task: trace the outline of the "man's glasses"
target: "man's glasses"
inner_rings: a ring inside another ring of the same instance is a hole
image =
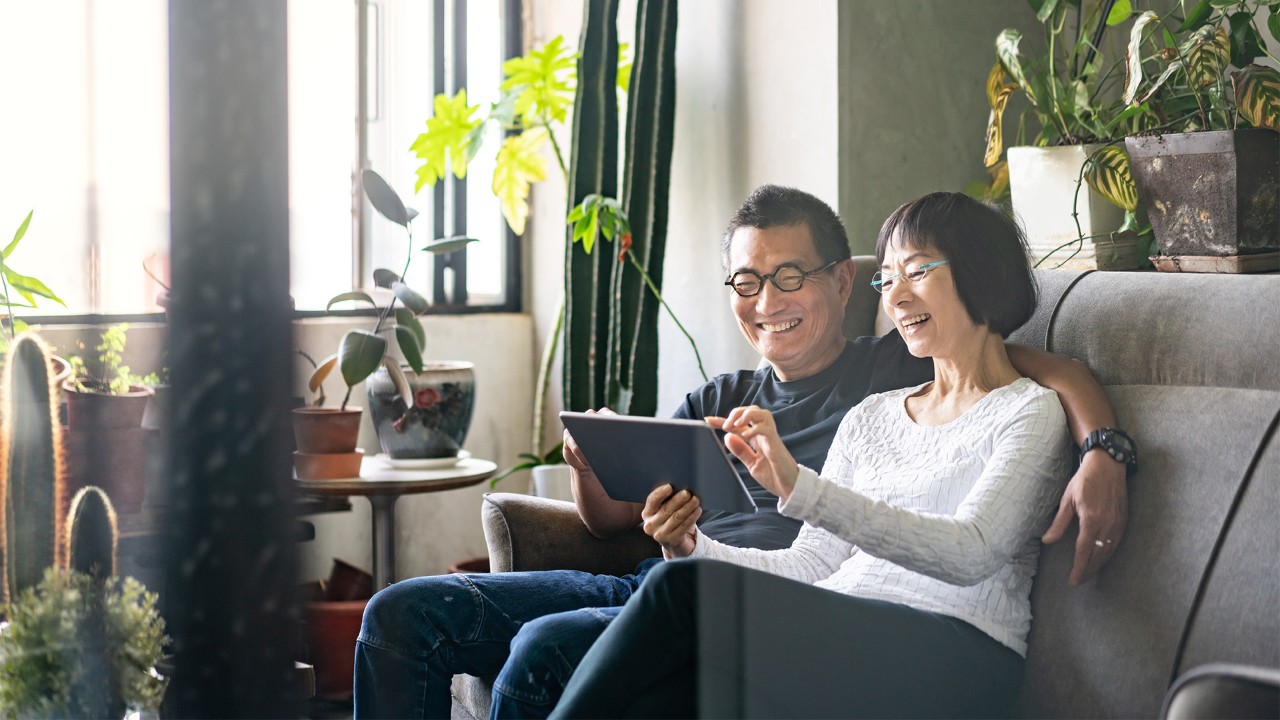
[[[779,291],[792,292],[799,290],[809,276],[823,272],[830,269],[841,261],[835,260],[817,269],[804,271],[794,264],[785,264],[779,267],[772,273],[763,276],[753,271],[743,271],[733,274],[723,284],[731,287],[739,296],[750,297],[759,293],[762,289],[765,281],[770,281]]]
[[[873,289],[881,293],[887,292],[899,279],[904,279],[908,282],[915,283],[923,280],[931,269],[949,264],[948,260],[942,260],[923,265],[907,272],[887,276],[882,272],[876,272],[869,283]]]

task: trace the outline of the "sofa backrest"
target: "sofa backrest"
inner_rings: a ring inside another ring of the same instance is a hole
[[[1280,448],[1275,438],[1280,408],[1280,275],[1250,276],[1099,272],[1036,271],[1042,301],[1031,321],[1010,338],[1086,362],[1109,394],[1121,425],[1138,441],[1141,471],[1129,481],[1128,528],[1115,556],[1094,580],[1074,590],[1066,584],[1074,553],[1074,534],[1043,551],[1032,596],[1033,618],[1022,711],[1030,717],[1155,717],[1165,690],[1180,673],[1207,662],[1229,662],[1280,667]],[[852,303],[845,328],[873,323],[878,312],[859,301]],[[874,271],[874,260],[858,258],[859,266]]]

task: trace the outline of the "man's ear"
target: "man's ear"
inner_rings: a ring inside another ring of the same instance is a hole
[[[838,283],[839,294],[846,305],[851,295],[853,284],[856,279],[857,267],[851,258],[846,258],[838,263],[833,270]]]

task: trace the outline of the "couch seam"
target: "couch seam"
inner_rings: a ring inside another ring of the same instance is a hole
[[[1276,410],[1253,455],[1236,490],[1236,491],[1216,538],[1192,599],[1174,656],[1169,685],[1172,686],[1178,679],[1191,630],[1195,623],[1208,585],[1228,534],[1233,525],[1244,495],[1250,486],[1259,464],[1264,453],[1276,435],[1277,428],[1280,424],[1280,409]]]

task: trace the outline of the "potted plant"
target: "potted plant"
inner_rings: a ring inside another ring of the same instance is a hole
[[[1242,272],[1280,269],[1280,223],[1276,223],[1280,192],[1280,71],[1254,62],[1261,57],[1277,62],[1263,44],[1257,16],[1264,3],[1271,11],[1269,30],[1280,41],[1280,4],[1229,0],[1201,0],[1183,18],[1146,11],[1136,20],[1131,32],[1124,100],[1135,108],[1146,107],[1164,119],[1158,133],[1136,134],[1126,139],[1139,195],[1149,210],[1160,253],[1153,260],[1161,270]]]
[[[663,307],[684,331],[660,293],[666,232],[667,192],[674,127],[674,57],[677,3],[643,0],[637,5],[634,62],[626,61],[626,48],[617,43],[617,3],[587,3],[579,52],[574,54],[559,37],[504,64],[503,96],[481,116],[479,106],[468,106],[465,94],[435,97],[435,113],[412,148],[423,160],[417,188],[432,184],[449,172],[462,176],[480,149],[485,124],[496,123],[508,133],[496,153],[493,186],[512,231],[521,235],[528,212],[527,197],[531,185],[548,177],[544,150],[549,149],[568,186],[569,207],[566,213],[565,278],[562,297],[540,364],[534,404],[532,447],[540,448],[550,374],[562,341],[564,345],[564,408],[578,410],[608,406],[623,413],[650,414],[656,411],[657,315]],[[522,454],[523,462],[497,477],[559,459],[559,448]],[[625,162],[619,162],[618,119],[620,103],[626,111]],[[571,119],[573,132],[567,154],[557,140],[556,130]],[[696,343],[686,333],[700,367]]]
[[[1017,29],[1007,27],[995,38],[997,61],[988,76],[986,89],[990,109],[984,164],[990,169],[997,184],[1007,177],[1013,208],[1024,224],[1032,254],[1040,263],[1083,268],[1122,269],[1142,266],[1147,253],[1135,202],[1118,199],[1106,189],[1120,182],[1111,175],[1128,171],[1125,158],[1103,148],[1125,134],[1142,128],[1149,118],[1137,112],[1126,113],[1120,98],[1120,61],[1106,59],[1101,47],[1106,30],[1127,20],[1133,12],[1129,1],[1108,0],[1028,0],[1043,26],[1045,49],[1042,55],[1024,55],[1020,48],[1023,37]],[[1003,160],[1003,115],[1012,96],[1021,97],[1027,104],[1018,125],[1018,145],[1007,149],[1007,161]],[[1029,113],[1040,128],[1033,137],[1026,137],[1026,117]]]
[[[337,353],[321,361],[308,382],[313,393],[336,366],[347,388],[338,411],[305,408],[294,411],[296,417],[309,415],[345,413],[353,386],[366,381],[371,416],[383,450],[391,460],[412,460],[457,456],[469,426],[474,400],[473,365],[465,362],[423,362],[426,336],[419,317],[430,307],[427,299],[403,282],[414,255],[411,223],[418,213],[405,205],[396,193],[379,174],[366,168],[361,175],[362,189],[378,213],[405,229],[407,241],[405,265],[399,273],[379,268],[372,273],[375,287],[389,291],[390,299],[382,306],[369,293],[359,290],[341,293],[330,300],[327,309],[344,302],[364,303],[378,311],[372,330],[354,329],[343,336]],[[464,249],[473,238],[457,237],[434,240],[419,249],[425,253],[446,254]],[[405,366],[395,356],[386,335],[393,334]],[[349,450],[354,450],[354,429]],[[298,436],[300,452],[304,441]]]

